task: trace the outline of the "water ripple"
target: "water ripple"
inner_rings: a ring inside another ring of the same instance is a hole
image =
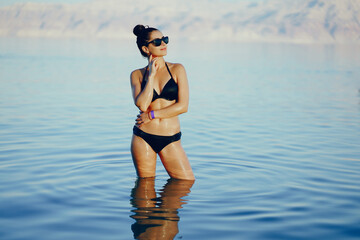
[[[159,160],[157,168],[157,176],[146,189],[139,188],[130,153],[131,130],[137,111],[132,102],[127,73],[139,65],[135,58],[93,56],[87,57],[80,54],[64,57],[63,48],[77,49],[62,42],[47,43],[37,53],[30,49],[28,53],[7,49],[0,59],[0,66],[7,66],[0,82],[0,213],[0,236],[5,239],[131,239],[146,231],[153,232],[157,229],[178,239],[357,239],[360,232],[360,219],[357,213],[360,208],[360,158],[359,72],[357,48],[333,47],[329,49],[318,46],[239,46],[235,48],[214,47],[222,58],[212,58],[213,51],[200,52],[197,59],[185,51],[180,54],[186,63],[191,91],[189,112],[180,116],[183,134],[182,142],[194,170],[197,179],[191,187],[171,181]],[[115,43],[112,48],[123,53],[129,50],[119,48],[126,45]],[[94,46],[86,42],[75,46],[90,49]],[[52,52],[55,56],[49,56],[44,50]],[[331,60],[327,51],[337,58]]]

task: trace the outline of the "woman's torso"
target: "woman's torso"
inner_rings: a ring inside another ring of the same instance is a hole
[[[155,110],[154,111],[162,109],[170,106],[176,103],[177,99],[178,89],[176,76],[172,70],[173,64],[167,63],[165,68],[156,75],[154,84],[153,97],[152,101],[147,111]],[[151,120],[149,123],[141,125],[140,129],[146,132],[151,134],[162,135],[173,135],[180,132],[180,124],[179,120],[177,116],[169,118],[161,119],[157,119],[155,114],[155,119]],[[145,86],[147,78],[147,69],[145,68],[141,70],[142,74],[142,83],[141,81],[142,91]]]

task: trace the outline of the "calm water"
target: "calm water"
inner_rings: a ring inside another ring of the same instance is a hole
[[[147,237],[156,239],[359,239],[360,232],[360,46],[287,45],[267,44],[215,44],[171,43],[167,60],[183,63],[188,72],[191,98],[189,112],[181,117],[183,137],[182,142],[192,164],[197,179],[194,183],[169,179],[161,164],[157,165],[157,179],[137,181],[129,149],[132,127],[137,111],[132,102],[129,83],[129,71],[146,64],[133,42],[30,40],[0,39],[0,238],[5,240],[34,239],[128,239]]]

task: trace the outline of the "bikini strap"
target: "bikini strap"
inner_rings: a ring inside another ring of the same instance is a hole
[[[165,64],[170,75],[173,80],[175,80],[172,75],[166,62],[165,63]]]

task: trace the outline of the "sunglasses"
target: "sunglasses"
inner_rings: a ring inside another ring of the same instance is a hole
[[[162,41],[166,44],[168,44],[169,40],[168,36],[163,36],[165,37],[155,39],[147,43],[148,46],[151,42],[152,43],[155,44],[153,45],[157,47],[160,46]]]

